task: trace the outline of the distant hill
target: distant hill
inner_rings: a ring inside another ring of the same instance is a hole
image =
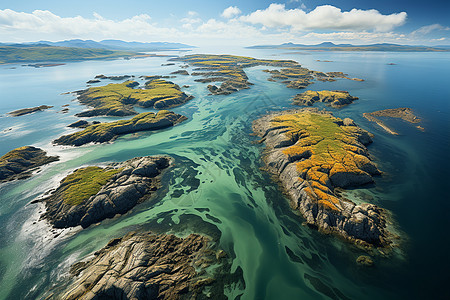
[[[450,48],[447,46],[438,47],[418,46],[402,45],[385,43],[365,45],[339,44],[335,44],[331,42],[324,42],[319,44],[313,45],[296,44],[292,43],[286,43],[279,45],[260,45],[248,47],[246,48],[253,49],[275,49],[298,50],[311,50],[334,51],[374,51],[397,52],[445,52],[450,51]]]
[[[68,40],[56,42],[42,41],[35,43],[30,43],[36,45],[44,45],[66,47],[88,48],[92,48],[114,50],[139,51],[147,51],[170,50],[174,50],[194,48],[196,47],[180,43],[158,42],[151,42],[147,43],[137,42],[127,42],[119,40],[103,40],[99,42],[91,40],[72,39],[74,40]]]
[[[132,56],[137,54],[136,52],[126,51],[118,51],[103,49],[76,48],[74,47],[59,47],[42,44],[36,45],[18,45],[4,46],[0,45],[0,64],[7,63],[34,62],[48,62],[76,60],[83,60],[100,59],[124,57]]]

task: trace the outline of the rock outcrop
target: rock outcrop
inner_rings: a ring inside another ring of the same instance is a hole
[[[113,163],[104,168],[96,167],[89,167],[78,169],[63,179],[58,188],[48,197],[38,201],[45,202],[46,212],[40,217],[47,220],[56,228],[66,228],[80,225],[84,228],[108,218],[112,218],[117,214],[124,214],[136,205],[151,197],[160,185],[160,175],[162,171],[170,166],[171,158],[163,156],[155,157],[139,157],[120,163]]]
[[[380,117],[399,118],[405,121],[413,124],[421,122],[420,118],[417,117],[410,108],[396,108],[394,109],[388,109],[377,111],[370,113],[363,113],[363,116],[370,121],[376,123],[386,131],[393,135],[398,135],[398,133],[389,127],[382,121],[378,118]],[[417,124],[416,128],[424,132],[424,128],[418,125]]]
[[[297,105],[306,106],[311,106],[317,102],[322,102],[330,106],[335,108],[339,108],[346,105],[351,104],[353,101],[358,99],[358,97],[354,97],[350,95],[347,91],[332,91],[324,90],[322,91],[307,91],[303,93],[296,95],[293,99],[293,103]]]
[[[264,157],[268,170],[277,175],[283,188],[289,196],[293,209],[298,210],[305,218],[307,223],[317,227],[321,231],[327,233],[333,233],[364,246],[388,247],[390,243],[390,235],[386,228],[386,215],[384,210],[376,205],[365,203],[357,205],[349,200],[339,197],[336,193],[336,188],[354,187],[373,182],[372,176],[380,173],[376,166],[371,160],[365,145],[372,143],[369,133],[359,128],[349,119],[343,120],[334,117],[329,113],[308,109],[268,115],[254,122],[253,128],[256,134],[261,136],[267,147]]]
[[[54,144],[65,145],[80,146],[89,143],[102,143],[112,141],[121,135],[143,131],[149,131],[162,129],[173,126],[187,119],[187,117],[169,111],[161,110],[157,114],[150,112],[146,113],[142,113],[129,120],[123,120],[89,125],[82,130],[68,135],[65,135],[53,141]]]
[[[149,232],[143,233],[130,233],[123,237],[111,240],[106,247],[95,253],[95,257],[91,261],[78,263],[72,266],[72,271],[77,278],[59,298],[69,300],[78,299],[83,300],[106,299],[197,299],[203,288],[215,281],[213,278],[205,273],[205,269],[213,263],[218,264],[214,251],[210,250],[208,238],[197,234],[191,234],[183,239],[174,235],[156,234]]]
[[[16,117],[28,114],[35,112],[41,111],[52,108],[54,106],[41,105],[41,106],[30,108],[21,109],[10,112],[7,114],[15,117]]]
[[[33,171],[37,168],[43,165],[59,160],[59,156],[47,156],[45,151],[41,149],[31,146],[24,146],[13,150],[0,157],[0,183],[17,179],[22,179],[30,177]]]

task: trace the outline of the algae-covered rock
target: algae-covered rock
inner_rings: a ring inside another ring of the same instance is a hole
[[[260,136],[267,146],[264,159],[269,171],[277,175],[290,198],[292,207],[300,212],[305,218],[307,223],[318,227],[320,231],[333,233],[362,245],[385,247],[389,246],[389,239],[390,235],[386,228],[386,218],[384,210],[375,205],[366,203],[357,205],[349,200],[341,198],[336,192],[336,188],[354,187],[373,182],[372,176],[381,173],[371,160],[365,145],[371,142],[369,134],[348,120],[344,123],[341,119],[334,117],[329,113],[308,109],[298,111],[284,112],[268,115],[254,122],[254,131]]]
[[[80,146],[91,142],[98,143],[109,142],[121,135],[143,131],[148,131],[161,129],[173,126],[187,119],[186,117],[169,111],[161,110],[157,114],[150,112],[146,113],[142,113],[129,120],[123,120],[111,122],[88,125],[84,130],[67,135],[65,135],[53,141],[55,144],[62,145]]]
[[[41,149],[31,146],[24,146],[13,150],[0,157],[0,183],[16,179],[22,179],[30,177],[33,170],[34,170],[40,166],[47,164],[51,162],[59,160],[59,156],[47,156],[45,151]]]
[[[46,212],[40,217],[47,220],[56,228],[66,228],[80,225],[84,228],[108,218],[112,218],[117,214],[124,214],[139,203],[151,197],[160,186],[160,175],[162,171],[170,166],[171,158],[164,156],[149,157],[136,158],[120,163],[111,164],[104,168],[93,166],[78,169],[63,179],[58,188],[48,197],[38,201],[45,202]]]
[[[374,262],[372,258],[368,256],[364,255],[360,255],[356,260],[356,263],[361,266],[363,266],[370,267],[374,265]]]

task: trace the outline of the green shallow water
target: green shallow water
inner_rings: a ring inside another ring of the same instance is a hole
[[[443,247],[448,246],[448,240],[439,239],[438,229],[450,224],[444,213],[423,205],[423,199],[431,199],[444,208],[448,208],[444,195],[447,165],[449,133],[449,91],[443,80],[448,74],[448,54],[420,54],[314,53],[310,55],[286,54],[273,51],[256,51],[240,50],[232,54],[250,55],[259,58],[292,58],[314,70],[348,72],[351,76],[365,78],[365,82],[345,81],[312,84],[309,89],[344,89],[361,98],[356,103],[335,112],[336,116],[353,118],[357,123],[375,134],[374,143],[369,149],[385,175],[377,179],[375,186],[347,192],[357,201],[368,200],[391,210],[404,239],[401,253],[388,259],[376,258],[376,268],[366,269],[356,266],[355,259],[361,252],[335,238],[322,235],[302,224],[303,220],[291,211],[285,198],[268,174],[260,170],[262,147],[251,134],[251,121],[269,111],[291,108],[290,99],[298,91],[285,88],[282,84],[269,82],[260,67],[245,70],[255,86],[228,96],[208,96],[206,85],[194,83],[192,77],[179,76],[172,80],[180,85],[192,85],[186,91],[194,95],[195,99],[173,110],[189,117],[188,121],[167,130],[125,136],[110,144],[85,146],[80,148],[51,147],[51,140],[69,131],[64,127],[77,119],[72,115],[84,109],[67,96],[59,93],[85,88],[84,82],[99,74],[164,75],[176,70],[179,66],[161,67],[165,59],[159,58],[125,61],[104,61],[73,63],[64,66],[44,69],[19,68],[0,70],[3,101],[0,112],[43,104],[56,105],[52,110],[18,118],[0,117],[0,130],[14,128],[1,136],[0,155],[25,144],[36,145],[62,157],[61,162],[49,165],[31,179],[0,185],[0,299],[36,299],[64,277],[70,264],[104,246],[110,239],[137,229],[172,232],[182,235],[195,231],[219,238],[219,246],[228,253],[235,282],[227,287],[226,294],[229,298],[254,299],[420,299],[434,291],[435,298],[445,298],[447,291],[440,286],[442,278],[439,274],[449,263],[436,264],[444,257]],[[138,206],[123,216],[108,220],[84,230],[67,230],[55,239],[41,221],[36,223],[40,207],[26,204],[54,186],[61,178],[79,166],[125,160],[137,156],[165,154],[175,157],[175,166],[163,176],[169,186],[154,199]],[[424,120],[425,134],[401,122],[393,122],[402,135],[394,138],[361,117],[363,112],[399,106],[411,106]],[[65,103],[70,103],[70,114],[56,114]],[[315,59],[335,61],[331,63],[318,63]],[[395,66],[386,66],[391,60],[399,64]],[[424,100],[431,92],[433,99]]]

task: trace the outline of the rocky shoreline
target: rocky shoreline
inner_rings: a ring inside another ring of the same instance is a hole
[[[23,146],[15,149],[0,157],[0,183],[17,179],[22,179],[29,178],[34,170],[43,165],[59,160],[59,156],[47,156],[47,154],[44,150],[31,146]]]
[[[420,123],[421,119],[416,116],[410,108],[397,108],[393,109],[388,109],[377,111],[370,113],[363,113],[363,116],[368,120],[377,124],[390,134],[394,135],[398,135],[398,133],[389,127],[382,121],[378,118],[381,117],[398,118],[413,124]],[[422,131],[426,130],[421,126],[416,124],[416,128]]]
[[[311,109],[304,109],[266,115],[253,123],[253,130],[267,146],[263,157],[268,171],[276,175],[290,200],[291,207],[302,215],[306,219],[306,223],[316,227],[322,232],[335,234],[356,244],[368,248],[389,248],[391,243],[391,235],[387,229],[387,215],[384,209],[370,203],[356,204],[349,200],[340,197],[336,192],[336,188],[356,187],[373,182],[372,176],[379,175],[380,171],[372,161],[365,146],[372,142],[369,133],[361,129],[350,119],[342,120],[334,117],[329,113]]]
[[[312,106],[314,103],[319,102],[325,103],[327,105],[336,108],[340,108],[346,105],[353,103],[353,101],[359,99],[358,97],[354,97],[350,95],[348,91],[332,91],[325,90],[321,91],[307,91],[303,93],[296,95],[293,99],[293,104],[297,105],[306,106]]]
[[[75,279],[73,283],[63,292],[59,295],[51,295],[46,299],[81,299],[86,300],[105,299],[198,299],[204,287],[212,284],[216,279],[205,271],[209,266],[219,264],[223,255],[211,249],[209,238],[196,234],[191,234],[184,238],[181,238],[171,234],[155,234],[151,232],[131,232],[121,238],[112,239],[103,249],[96,252],[91,260],[77,263],[72,266],[71,272]],[[225,296],[215,295],[216,297],[221,299]]]
[[[107,218],[111,218],[118,214],[124,214],[136,205],[150,198],[160,186],[160,174],[171,165],[172,158],[164,156],[147,156],[130,159],[124,162],[111,164],[104,168],[96,167],[89,167],[78,169],[63,179],[57,189],[48,197],[37,201],[45,203],[46,211],[40,218],[48,220],[54,228],[66,228],[80,225],[84,228]]]

